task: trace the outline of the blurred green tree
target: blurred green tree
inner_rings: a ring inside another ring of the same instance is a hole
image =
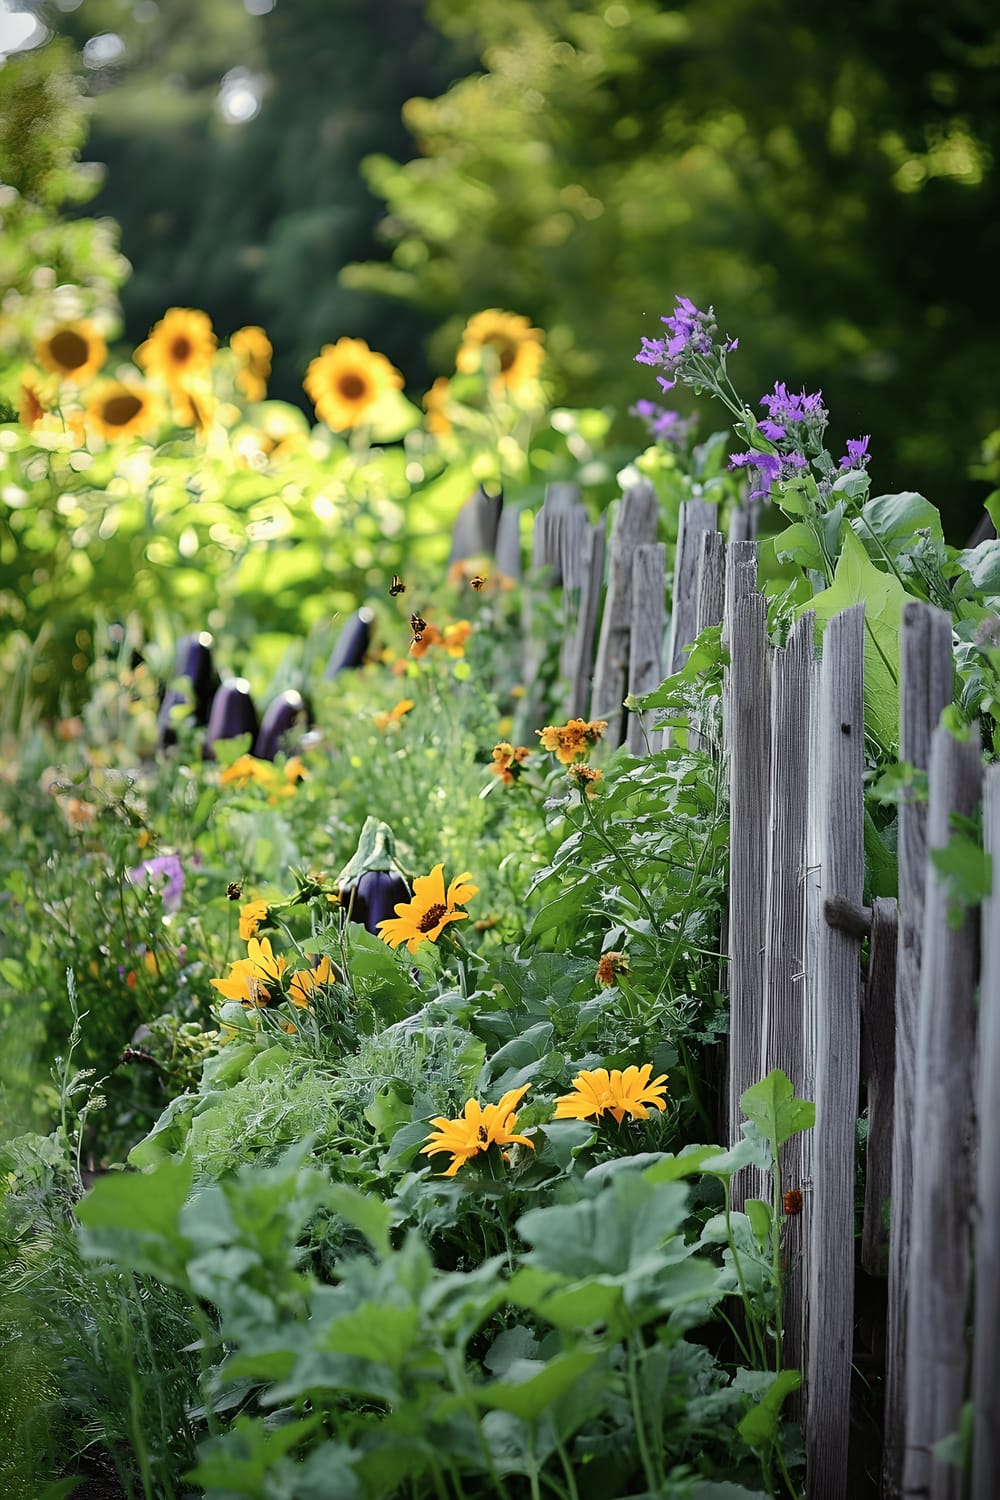
[[[381,232],[394,247],[391,262],[347,267],[344,283],[433,310],[443,322],[434,346],[441,367],[454,350],[464,316],[484,306],[511,307],[546,327],[562,395],[570,401],[628,403],[657,393],[648,371],[631,364],[641,334],[654,335],[675,291],[715,305],[723,328],[742,339],[733,372],[753,401],[777,378],[822,388],[842,436],[871,431],[876,481],[885,489],[921,488],[943,508],[957,537],[971,525],[979,494],[965,476],[980,439],[1000,422],[994,346],[999,302],[1000,220],[995,166],[1000,146],[1000,22],[988,0],[943,7],[924,0],[850,0],[804,12],[788,0],[681,0],[668,10],[655,0],[433,0],[431,14],[444,33],[481,54],[482,69],[435,99],[414,98],[403,112],[422,154],[406,164],[378,154],[365,164],[369,181],[389,206]]]

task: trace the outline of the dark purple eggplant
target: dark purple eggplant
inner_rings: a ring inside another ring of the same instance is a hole
[[[293,688],[284,692],[270,704],[264,715],[259,732],[253,746],[253,755],[260,759],[273,761],[278,751],[282,749],[287,735],[298,726],[307,728],[309,720],[308,708],[301,694]]]
[[[347,621],[335,645],[324,674],[326,679],[331,679],[343,670],[358,667],[363,663],[371,638],[374,613],[369,607],[361,607]]]
[[[219,677],[215,670],[212,657],[213,638],[208,632],[182,637],[178,644],[174,678],[186,678],[190,681],[194,699],[193,711],[196,724],[203,726],[207,724],[213,699],[219,685]],[[188,701],[186,695],[176,688],[167,687],[158,714],[159,739],[162,747],[176,744],[176,729],[172,719],[172,710],[179,704]]]
[[[396,905],[410,901],[410,891],[404,878],[393,871],[367,870],[360,876],[355,884],[342,887],[340,891],[341,905],[345,911],[350,911],[351,920],[362,924],[370,934],[378,935],[378,923],[394,916]]]
[[[216,692],[212,702],[203,750],[203,759],[215,760],[214,745],[217,740],[227,740],[243,734],[250,734],[252,744],[256,741],[259,726],[257,714],[250,693],[249,683],[243,678],[235,678],[223,683]]]

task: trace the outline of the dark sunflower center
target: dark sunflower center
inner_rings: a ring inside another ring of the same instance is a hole
[[[190,339],[185,335],[176,335],[171,342],[170,349],[172,358],[178,363],[185,363],[190,359],[193,349]]]
[[[367,393],[368,387],[364,378],[355,372],[347,372],[339,377],[338,384],[339,393],[347,400],[356,401],[360,399]]]
[[[52,356],[64,369],[75,370],[85,365],[89,356],[89,346],[87,340],[75,331],[63,328],[52,337],[49,345]]]
[[[502,373],[507,373],[515,363],[518,351],[517,345],[510,340],[501,338],[492,341],[499,360],[499,368]]]
[[[135,417],[142,408],[143,404],[142,399],[131,393],[122,393],[111,397],[104,403],[102,413],[104,421],[110,426],[124,427]]]
[[[447,913],[447,906],[439,903],[429,908],[418,924],[420,932],[428,932],[434,928]]]

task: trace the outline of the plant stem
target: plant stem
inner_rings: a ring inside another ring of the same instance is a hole
[[[657,1480],[649,1449],[642,1410],[635,1345],[636,1335],[630,1335],[626,1340],[627,1360],[627,1381],[637,1443],[648,1490],[653,1494],[657,1487]]]
[[[596,813],[585,791],[581,797],[595,834],[615,860],[621,865],[636,893],[637,898],[649,918],[655,935],[659,936],[659,925],[656,915],[645,894],[628,858],[605,833],[598,823]]]

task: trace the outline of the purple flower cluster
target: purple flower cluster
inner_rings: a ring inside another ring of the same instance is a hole
[[[754,451],[731,455],[728,465],[729,469],[748,468],[756,482],[756,487],[751,489],[748,496],[750,500],[767,498],[774,483],[787,481],[807,465],[807,460],[797,453],[778,455]]]
[[[828,414],[822,403],[822,392],[806,393],[804,389],[798,393],[789,392],[784,382],[776,382],[773,391],[762,397],[760,404],[768,409],[768,417],[759,423],[759,431],[771,442],[785,442],[797,450],[803,450],[812,445],[818,452],[828,420]]]
[[[654,440],[673,444],[679,447],[685,446],[692,431],[698,422],[696,417],[682,417],[677,411],[664,408],[657,403],[646,399],[640,399],[629,410],[629,414],[637,417],[644,422],[648,433]]]
[[[151,888],[160,890],[164,912],[168,913],[178,911],[181,905],[185,881],[184,868],[177,855],[166,855],[153,858],[127,871],[128,879],[136,886],[144,884]]]
[[[847,452],[839,459],[839,466],[842,471],[848,471],[852,469],[862,469],[866,468],[871,456],[867,449],[871,436],[867,434],[860,438],[847,440]]]
[[[670,336],[653,339],[641,337],[642,348],[635,358],[636,362],[663,369],[667,375],[656,377],[661,388],[665,392],[673,388],[679,379],[686,383],[705,382],[706,371],[693,366],[692,362],[698,359],[712,361],[717,354],[722,355],[738,348],[738,340],[724,340],[717,349],[714,341],[717,330],[713,307],[706,312],[699,310],[687,297],[675,296],[675,312],[661,318]]]

